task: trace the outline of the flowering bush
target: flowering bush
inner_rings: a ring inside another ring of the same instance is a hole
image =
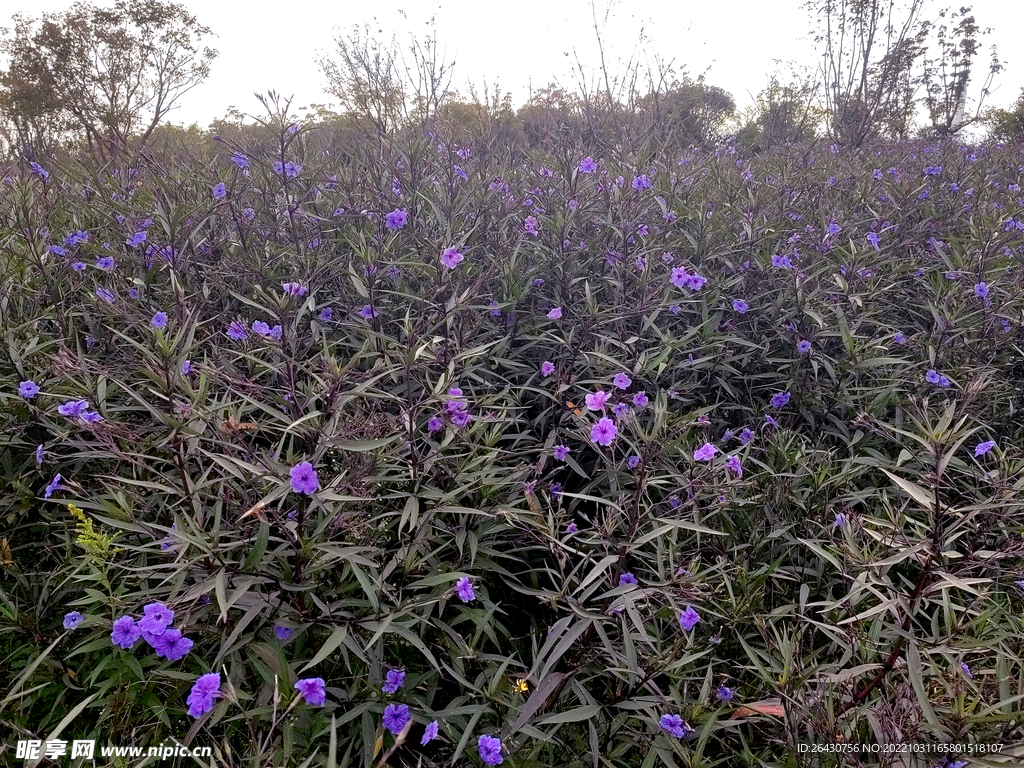
[[[1017,489],[1024,434],[1019,426],[1024,236],[1018,148],[909,144],[849,153],[802,147],[741,159],[733,147],[645,161],[641,174],[623,158],[576,156],[567,148],[514,162],[432,138],[335,157],[282,116],[277,146],[216,144],[202,160],[114,172],[73,163],[9,172],[3,188],[0,402],[5,581],[0,642],[10,681],[0,712],[26,734],[70,733],[147,746],[172,738],[216,747],[221,765],[374,764],[385,755],[409,765],[792,764],[800,742],[1015,741],[1021,684],[1022,530]]]

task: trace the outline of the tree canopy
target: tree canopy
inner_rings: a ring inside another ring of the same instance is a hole
[[[143,145],[156,127],[177,104],[182,96],[207,78],[217,51],[202,44],[211,31],[179,4],[152,0],[119,0],[110,8],[99,8],[87,2],[78,2],[66,11],[35,18],[15,14],[13,28],[3,30],[0,51],[9,58],[8,68],[0,73],[0,104],[12,129],[12,139],[29,152],[39,151],[69,132],[78,132],[102,158]]]

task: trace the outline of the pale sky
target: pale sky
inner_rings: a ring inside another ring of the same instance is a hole
[[[183,4],[218,36],[209,43],[220,51],[210,79],[184,97],[180,108],[170,115],[170,122],[204,126],[225,115],[230,104],[247,114],[262,113],[253,93],[272,89],[294,97],[293,106],[330,103],[314,56],[331,53],[335,34],[365,20],[388,39],[395,33],[400,43],[407,43],[410,31],[423,35],[429,32],[428,19],[435,16],[438,42],[455,61],[453,86],[468,94],[467,82],[498,81],[517,107],[527,99],[530,83],[541,88],[556,77],[568,87],[574,84],[572,67],[577,53],[590,77],[596,70],[598,59],[589,0],[554,0],[544,3],[483,3],[476,0],[377,0],[369,3],[304,0],[293,5],[263,0],[213,2],[183,0]],[[735,0],[691,3],[660,0],[643,3],[614,0],[595,0],[600,21],[610,2],[614,3],[604,31],[606,58],[613,72],[637,50],[642,29],[646,54],[652,65],[656,55],[695,76],[706,71],[706,81],[731,93],[740,108],[748,105],[781,59],[784,74],[790,61],[815,66],[810,18],[801,0]],[[987,71],[989,42],[995,43],[1006,66],[987,105],[1009,106],[1024,88],[1024,59],[1019,42],[1024,23],[1024,3],[1007,0],[973,0],[974,15],[980,27],[994,27],[976,61]],[[7,14],[19,9],[30,15],[65,10],[70,0],[14,0],[5,4],[0,26],[7,26]],[[934,12],[946,5],[938,0],[927,0]]]

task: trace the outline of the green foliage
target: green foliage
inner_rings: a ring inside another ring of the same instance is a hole
[[[1024,308],[1017,149],[912,143],[848,152],[801,144],[748,155],[730,145],[676,155],[646,149],[595,154],[596,172],[581,170],[583,139],[568,132],[522,154],[450,141],[441,109],[433,136],[355,141],[334,152],[331,129],[311,127],[276,107],[259,129],[183,145],[136,168],[69,162],[11,176],[0,200],[0,519],[11,550],[0,591],[0,721],[24,739],[61,734],[119,745],[212,747],[214,766],[479,765],[478,738],[500,737],[507,766],[815,766],[897,764],[897,756],[801,751],[799,745],[1000,743],[1021,748],[1022,653],[1021,372]],[[180,660],[160,657],[145,639],[126,650],[111,644],[112,622],[163,602],[194,647]],[[210,713],[189,717],[187,697],[198,676],[219,672],[221,691]],[[306,704],[294,684],[318,676],[327,684],[324,705]],[[304,461],[317,470],[316,491],[294,490],[290,471]],[[386,730],[385,707],[407,704],[412,729]],[[693,730],[680,740],[658,726],[673,713]],[[602,415],[618,428],[608,447],[592,439]],[[383,693],[388,670],[407,671],[399,690]],[[437,720],[440,738],[420,746],[426,724]],[[63,615],[81,611],[83,624],[64,631]],[[679,623],[688,606],[701,615],[691,630]],[[450,247],[464,256],[452,269],[441,261]],[[456,590],[463,577],[475,586],[471,601]],[[37,382],[39,394],[18,394],[23,381]]]
[[[1016,142],[1024,141],[1024,88],[1021,96],[1007,109],[992,109],[987,114],[986,119],[992,139],[998,141]]]
[[[777,76],[772,76],[766,88],[759,93],[753,106],[746,111],[744,124],[736,136],[737,145],[753,152],[771,148],[781,144],[799,143],[815,139],[826,118],[825,113],[815,105],[815,87],[811,79],[805,75],[802,79],[795,78],[788,84],[783,84]]]

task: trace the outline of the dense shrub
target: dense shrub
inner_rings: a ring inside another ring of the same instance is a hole
[[[1019,743],[1024,676],[1021,643],[1021,404],[1024,225],[1020,147],[907,144],[850,152],[800,144],[746,159],[732,147],[684,156],[583,156],[569,139],[521,164],[459,147],[441,137],[361,146],[343,157],[310,150],[306,133],[278,114],[276,145],[195,147],[162,165],[99,168],[76,163],[11,169],[0,198],[3,574],[0,651],[8,678],[0,719],[18,738],[98,738],[104,743],[214,745],[216,766],[481,764],[642,766],[895,764],[906,755],[801,754],[799,744]]]

